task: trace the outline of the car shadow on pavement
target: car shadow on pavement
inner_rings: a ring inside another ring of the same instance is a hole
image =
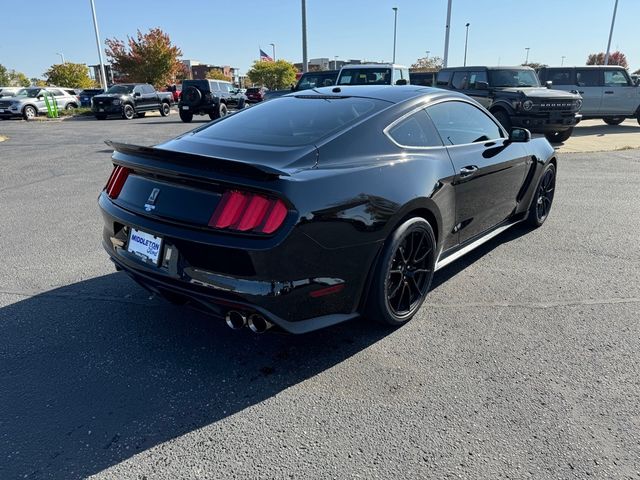
[[[285,389],[336,365],[394,331],[360,320],[301,336],[267,332],[259,336],[247,331],[232,331],[220,320],[152,298],[122,273],[113,273],[52,290],[0,308],[0,478],[45,478],[76,479],[99,472],[153,446],[210,424],[272,397]]]
[[[636,124],[631,124],[609,125],[603,123],[600,125],[585,125],[574,128],[572,135],[574,137],[595,136],[600,137],[610,135],[640,133],[640,125]]]

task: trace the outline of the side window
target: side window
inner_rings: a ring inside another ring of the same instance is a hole
[[[154,88],[150,85],[143,85],[143,93],[147,94],[151,94],[155,93],[155,92]]]
[[[423,147],[442,146],[442,142],[432,122],[424,110],[419,111],[402,120],[391,128],[388,133],[391,138],[397,143],[402,146],[411,147]]]
[[[546,80],[544,81],[552,81],[554,85],[576,85],[572,77],[572,73],[571,69],[555,69],[553,70],[547,71]]]
[[[230,84],[226,83],[222,83],[220,84],[222,92],[230,92]]]
[[[460,90],[464,90],[469,88],[469,72],[465,71],[458,71],[454,72],[451,84],[453,89]]]
[[[604,85],[608,87],[623,86],[629,86],[630,84],[623,72],[619,70],[604,70]]]
[[[586,87],[601,86],[600,79],[600,71],[596,69],[586,69],[580,70],[576,69],[576,85]]]
[[[439,133],[446,145],[460,145],[486,141],[503,137],[502,132],[496,123],[486,114],[478,108],[465,102],[457,101],[447,101],[426,108],[428,113]]]
[[[140,86],[135,86],[133,90],[133,94],[138,93],[142,93],[142,87]]]
[[[481,82],[487,82],[487,75],[485,71],[475,71],[473,72],[469,72],[469,88],[476,89],[477,87],[476,82],[480,81]]]
[[[403,79],[403,73],[401,69],[394,69],[395,77],[396,82],[399,79]]]
[[[451,78],[452,72],[450,71],[441,71],[437,73],[436,86],[445,87],[447,86]]]
[[[64,96],[64,92],[60,90],[56,89],[49,90],[53,95],[57,97],[60,96]]]

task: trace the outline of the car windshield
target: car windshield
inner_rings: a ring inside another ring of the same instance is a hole
[[[134,86],[132,85],[113,85],[108,89],[106,93],[111,94],[129,94],[133,92]]]
[[[23,88],[25,89],[21,89],[17,92],[16,92],[14,96],[19,96],[32,98],[36,98],[41,90],[42,89]]]
[[[387,85],[391,84],[391,68],[351,68],[349,69],[343,69],[337,84],[344,85],[366,85],[370,84]]]
[[[498,70],[490,70],[489,73],[490,85],[493,87],[536,87],[540,86],[538,78],[534,71],[523,69],[502,69]]]
[[[301,77],[297,86],[295,90],[303,90],[320,87],[331,86],[335,83],[335,77],[330,76],[321,74],[311,75],[306,74]]]
[[[240,112],[213,123],[199,131],[194,135],[214,139],[245,143],[287,147],[314,144],[320,139],[345,128],[360,120],[370,116],[388,106],[388,102],[376,99],[347,97],[294,96],[290,97],[281,97]]]
[[[258,93],[260,90],[260,88],[248,88],[246,91],[246,93]]]

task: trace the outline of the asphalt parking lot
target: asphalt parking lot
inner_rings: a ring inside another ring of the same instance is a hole
[[[432,291],[418,316],[402,329],[390,330],[360,320],[304,336],[230,331],[221,321],[153,299],[121,273],[115,273],[100,244],[102,225],[95,201],[111,170],[106,139],[150,145],[202,124],[207,117],[186,126],[175,115],[132,120],[42,122],[0,121],[0,192],[0,464],[0,479],[52,479],[357,478],[541,478],[640,478],[640,253],[638,246],[640,215],[640,149],[561,155],[554,207],[544,227],[534,231],[518,226],[436,274]]]

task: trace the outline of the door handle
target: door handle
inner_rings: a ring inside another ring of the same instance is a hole
[[[604,91],[605,94],[614,94],[614,91]]]
[[[474,165],[463,167],[460,170],[460,176],[461,178],[465,178],[473,175],[478,171],[478,167]]]

